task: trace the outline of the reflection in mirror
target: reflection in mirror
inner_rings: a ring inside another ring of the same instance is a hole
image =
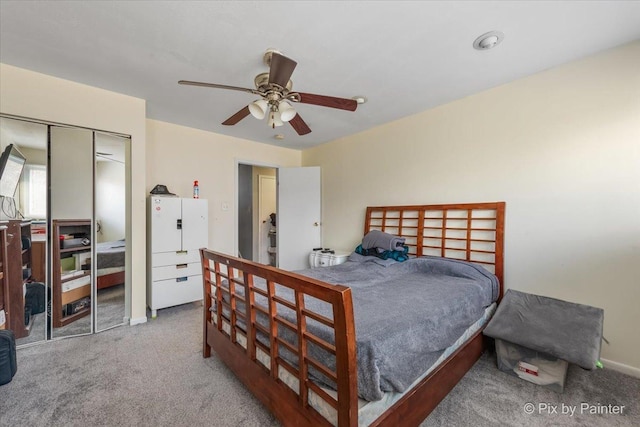
[[[29,344],[45,340],[47,323],[46,263],[47,177],[47,129],[46,125],[4,117],[0,117],[0,152],[4,153],[11,144],[13,149],[7,151],[6,162],[0,162],[0,241],[0,329],[12,329],[15,335],[17,345]],[[23,167],[11,170],[11,166],[23,165],[17,159],[24,159]]]
[[[7,152],[0,159],[0,329],[13,329],[19,346],[44,340],[96,332],[126,323],[126,309],[130,301],[125,283],[125,264],[130,262],[125,234],[129,231],[127,224],[127,191],[130,175],[126,167],[130,158],[130,138],[84,129],[44,124],[2,116],[0,120],[0,154]]]
[[[125,154],[129,147],[130,139],[96,132],[95,137],[95,223],[97,268],[96,331],[100,331],[123,324],[125,316],[125,271],[126,249],[125,233],[126,217],[125,168],[126,158]]]
[[[56,338],[89,333],[92,333],[91,298],[92,283],[95,277],[95,263],[92,248],[95,244],[93,223],[94,159],[94,134],[91,130],[51,126],[49,145],[50,166],[51,264],[51,291],[52,296],[51,313],[52,338]]]

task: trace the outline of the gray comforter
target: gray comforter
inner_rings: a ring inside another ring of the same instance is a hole
[[[97,245],[97,268],[100,269],[104,268],[121,267],[125,265],[125,240],[117,240],[119,241],[114,241],[99,243]]]
[[[467,328],[481,317],[485,309],[498,297],[498,285],[496,277],[481,267],[464,262],[435,257],[414,258],[401,263],[353,254],[346,263],[332,267],[305,270],[297,272],[333,284],[341,284],[352,288],[356,336],[359,396],[368,401],[380,400],[387,391],[402,392],[434,363],[445,348],[449,347]],[[332,317],[329,305],[307,296],[304,301],[308,308],[328,317]],[[334,358],[316,346],[309,345],[310,354],[332,368],[336,367]],[[328,328],[310,319],[307,327],[315,334],[330,342],[334,341]],[[292,343],[296,337],[286,328],[280,328],[278,333]],[[280,286],[276,294],[288,299],[292,297],[291,290]],[[330,386],[331,382],[317,372],[312,372],[316,378]],[[293,355],[282,354],[286,358],[296,362]],[[286,309],[278,312],[287,318]],[[266,303],[256,296],[256,302]],[[261,323],[267,319],[258,319]]]

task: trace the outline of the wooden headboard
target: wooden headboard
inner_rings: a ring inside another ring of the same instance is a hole
[[[464,260],[480,264],[496,275],[501,285],[500,300],[504,286],[503,279],[503,259],[505,202],[484,203],[396,206],[367,207],[364,234],[374,229],[406,238],[405,244],[409,247],[409,253],[416,256],[431,255]]]

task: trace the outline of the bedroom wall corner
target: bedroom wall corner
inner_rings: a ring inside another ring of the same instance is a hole
[[[131,184],[127,197],[130,208],[130,218],[127,218],[127,231],[131,237],[131,264],[127,274],[132,287],[129,305],[132,319],[146,318],[146,212],[145,160],[146,156],[146,104],[144,100],[4,64],[0,64],[0,112],[5,114],[119,133],[131,136]]]
[[[640,341],[636,340],[640,314],[637,305],[640,295],[640,97],[640,45],[638,41],[579,60],[355,135],[305,150],[303,154],[303,166],[322,166],[323,210],[323,241],[327,246],[352,250],[362,237],[365,206],[438,203],[506,201],[505,248],[505,286],[509,288],[603,308],[605,312],[604,336],[611,342],[602,346],[602,358],[612,361],[611,368],[628,366],[627,373],[640,370]]]

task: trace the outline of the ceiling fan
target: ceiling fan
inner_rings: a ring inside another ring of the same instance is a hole
[[[247,92],[261,97],[257,100],[244,107],[222,123],[224,125],[234,125],[250,114],[260,120],[267,116],[269,126],[273,128],[284,125],[287,121],[299,135],[306,135],[312,131],[292,106],[290,102],[316,105],[351,111],[355,111],[358,104],[357,100],[292,91],[292,82],[290,78],[298,62],[296,62],[275,50],[271,49],[265,53],[263,58],[264,62],[269,68],[269,72],[259,74],[254,78],[255,89],[224,85],[219,84],[180,80],[178,84],[233,90]]]

